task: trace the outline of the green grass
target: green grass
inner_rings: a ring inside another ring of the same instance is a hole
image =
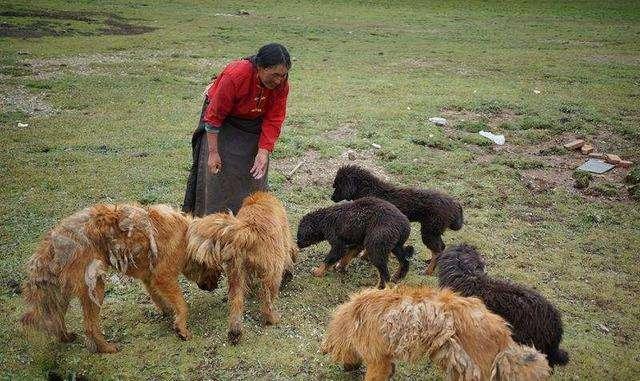
[[[105,335],[121,347],[119,355],[89,355],[81,342],[64,346],[40,335],[23,333],[16,323],[25,306],[13,286],[24,279],[24,265],[43,233],[72,211],[97,202],[159,202],[180,206],[191,160],[190,140],[201,105],[201,89],[229,60],[251,54],[267,41],[284,42],[294,58],[287,121],[273,156],[275,164],[316,152],[315,174],[325,182],[307,183],[301,170],[290,181],[274,166],[269,176],[273,191],[284,201],[294,226],[306,212],[330,202],[332,172],[326,168],[350,148],[402,184],[439,189],[459,198],[466,208],[464,229],[444,234],[446,243],[470,242],[486,255],[488,273],[536,287],[562,311],[565,328],[563,346],[571,354],[571,364],[555,371],[554,379],[637,379],[640,372],[640,324],[639,209],[614,182],[596,189],[604,195],[586,197],[572,189],[560,187],[535,195],[522,182],[522,170],[551,171],[554,157],[578,154],[546,146],[541,155],[529,155],[529,147],[568,135],[624,143],[625,158],[638,162],[640,137],[638,105],[640,8],[636,2],[450,2],[318,2],[303,1],[150,3],[41,1],[32,3],[0,1],[0,9],[14,12],[37,11],[92,12],[93,23],[76,19],[0,16],[0,21],[19,28],[32,27],[50,34],[35,38],[0,37],[0,211],[0,379],[43,379],[51,371],[70,378],[84,376],[93,379],[354,379],[319,353],[319,344],[333,309],[351,293],[375,283],[375,270],[358,260],[349,274],[315,279],[308,274],[329,247],[324,245],[302,251],[294,281],[283,291],[277,304],[284,317],[278,327],[262,327],[255,298],[250,301],[246,318],[246,336],[237,348],[226,344],[226,286],[210,294],[184,282],[194,340],[182,343],[171,331],[170,322],[158,316],[140,284],[111,282],[102,316]],[[411,241],[418,249],[407,283],[437,285],[436,279],[420,275],[429,256],[414,225]],[[427,121],[445,108],[478,114],[479,120],[445,130]],[[507,110],[516,116],[490,130],[507,135],[504,150],[495,153],[493,143],[476,135],[478,129]],[[397,379],[438,379],[442,376],[427,360],[416,364],[398,364]],[[158,28],[148,33],[126,35],[109,33],[109,14],[115,14],[131,25]],[[73,330],[82,333],[81,312],[75,302],[67,318]],[[352,131],[346,138],[330,138],[346,126]]]

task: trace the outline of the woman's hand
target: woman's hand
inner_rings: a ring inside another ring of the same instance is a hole
[[[250,170],[250,174],[256,179],[260,179],[265,174],[266,166],[268,162],[269,151],[265,149],[260,148],[255,158],[254,165]]]
[[[216,151],[209,151],[208,156],[208,163],[207,163],[210,173],[217,174],[221,168],[222,164],[221,159],[218,152]]]

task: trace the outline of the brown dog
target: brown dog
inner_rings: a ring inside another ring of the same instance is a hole
[[[55,335],[64,343],[75,340],[75,334],[68,332],[65,323],[65,315],[72,297],[77,296],[81,302],[88,348],[93,351],[108,353],[117,352],[116,346],[108,342],[103,335],[99,321],[99,315],[104,296],[105,285],[103,276],[109,265],[124,274],[142,280],[153,301],[162,312],[175,314],[174,328],[181,339],[188,339],[191,335],[186,326],[188,309],[178,282],[178,277],[181,272],[189,279],[196,282],[200,288],[207,290],[215,289],[218,276],[215,270],[193,261],[186,255],[187,231],[191,218],[180,213],[165,205],[157,205],[146,208],[131,204],[121,205],[99,204],[82,210],[63,220],[46,234],[36,252],[28,262],[28,278],[23,286],[23,293],[29,309],[21,319],[23,325],[37,327]]]
[[[448,380],[545,380],[549,378],[551,370],[544,356],[535,349],[517,344],[511,338],[511,333],[506,322],[500,317],[488,311],[479,299],[461,297],[449,290],[436,290],[426,287],[399,286],[393,289],[376,290],[368,289],[355,294],[335,311],[322,347],[323,353],[329,353],[335,361],[344,365],[345,369],[357,367],[363,362],[367,365],[365,380],[388,380],[393,373],[395,360],[416,361],[427,356],[440,367]]]
[[[193,238],[190,242],[188,248],[191,256],[205,263],[207,267],[223,269],[228,277],[229,299],[229,341],[233,344],[238,344],[241,334],[245,295],[252,280],[257,280],[261,285],[262,312],[267,324],[276,324],[281,318],[274,306],[283,277],[290,277],[298,251],[293,241],[286,212],[278,199],[266,192],[258,192],[246,197],[236,217],[228,213],[212,214],[194,222],[188,232]]]

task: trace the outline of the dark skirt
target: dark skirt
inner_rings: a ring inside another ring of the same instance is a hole
[[[199,124],[192,138],[192,156],[193,162],[187,186],[182,210],[195,216],[201,216],[213,213],[230,210],[236,215],[244,198],[254,192],[268,190],[268,164],[263,177],[257,180],[252,177],[249,171],[253,165],[257,153],[262,121],[258,119],[253,120],[227,116],[218,134],[218,149],[222,163],[222,169],[216,174],[210,173],[207,166],[208,156],[208,149],[207,136],[202,118],[208,103],[205,99]]]

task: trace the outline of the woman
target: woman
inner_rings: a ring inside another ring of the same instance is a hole
[[[193,160],[182,211],[198,216],[229,210],[236,214],[245,196],[259,190],[268,190],[267,182],[269,154],[273,149],[286,114],[286,103],[289,90],[288,73],[291,66],[290,56],[286,48],[279,44],[273,43],[261,47],[256,55],[229,63],[205,92],[205,99],[199,124],[192,138]]]

